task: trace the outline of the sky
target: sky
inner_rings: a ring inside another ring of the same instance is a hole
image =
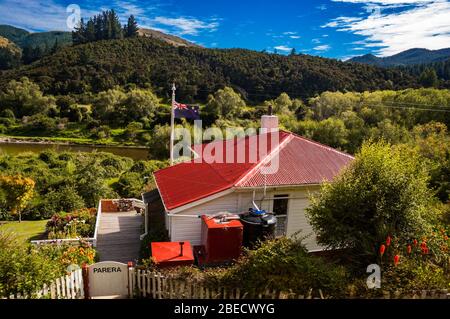
[[[141,27],[151,28],[182,37],[188,40],[209,48],[245,48],[254,50],[289,54],[294,47],[296,52],[345,60],[354,56],[370,53],[380,56],[389,56],[411,48],[437,49],[450,47],[450,0],[318,0],[314,1],[286,0],[95,0],[88,1],[63,0],[0,0],[0,24],[9,24],[34,32],[56,30],[69,30],[78,15],[82,17],[88,17],[107,9],[114,9],[124,23],[129,15],[133,14]]]

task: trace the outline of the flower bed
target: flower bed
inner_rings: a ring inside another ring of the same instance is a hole
[[[79,238],[89,238],[94,236],[96,220],[96,211],[95,207],[90,209],[82,209],[74,211],[70,213],[60,213],[53,215],[46,226],[47,239],[56,239]]]

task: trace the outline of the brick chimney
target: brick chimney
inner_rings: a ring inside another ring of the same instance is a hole
[[[269,106],[268,109],[268,114],[261,117],[261,129],[267,129],[267,131],[272,131],[270,130],[278,129],[279,125],[278,117],[277,116],[272,114],[272,106]]]

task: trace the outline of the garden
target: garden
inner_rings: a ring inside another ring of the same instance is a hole
[[[6,298],[13,294],[22,293],[33,294],[45,284],[48,284],[56,278],[66,275],[76,265],[91,264],[97,261],[96,251],[88,243],[81,241],[76,246],[62,245],[46,245],[38,246],[25,243],[9,232],[0,231],[0,298]]]

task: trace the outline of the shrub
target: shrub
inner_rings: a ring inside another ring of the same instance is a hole
[[[61,211],[71,211],[83,208],[85,205],[83,198],[77,193],[76,189],[72,186],[64,186],[58,190],[52,190],[46,194],[45,194],[43,198],[44,202],[44,208],[51,212],[55,213]]]
[[[16,239],[5,233],[0,232],[0,297],[8,297],[12,294],[22,293],[33,294],[45,284],[47,284],[62,274],[60,264],[47,258],[31,247],[26,245],[20,244]]]
[[[351,248],[348,256],[354,265],[362,271],[369,264],[377,260],[379,244],[389,235],[396,235],[400,241],[399,245],[404,245],[413,238],[420,238],[431,231],[432,223],[436,218],[437,213],[433,206],[433,197],[427,186],[428,176],[418,156],[413,152],[406,153],[398,149],[392,149],[388,143],[365,143],[360,152],[347,169],[331,183],[325,183],[317,197],[313,197],[311,206],[306,210],[318,238],[319,243],[332,248]]]
[[[223,286],[230,289],[239,288],[244,292],[254,295],[266,290],[291,291],[295,293],[308,294],[311,289],[316,290],[321,289],[325,294],[337,297],[341,296],[345,293],[348,280],[348,276],[344,268],[325,261],[319,257],[308,254],[300,240],[285,238],[274,239],[263,242],[253,250],[248,250],[235,264],[228,268],[222,268],[208,269],[202,272],[192,268],[185,268],[169,271],[170,275],[184,279],[188,278],[211,287]]]
[[[139,131],[143,129],[143,124],[139,122],[132,122],[128,124],[124,133],[125,137],[129,139],[134,140],[137,136],[139,132]]]
[[[121,175],[117,183],[115,183],[113,188],[121,197],[130,198],[140,198],[142,192],[144,187],[144,180],[142,175],[138,173],[128,172]]]

